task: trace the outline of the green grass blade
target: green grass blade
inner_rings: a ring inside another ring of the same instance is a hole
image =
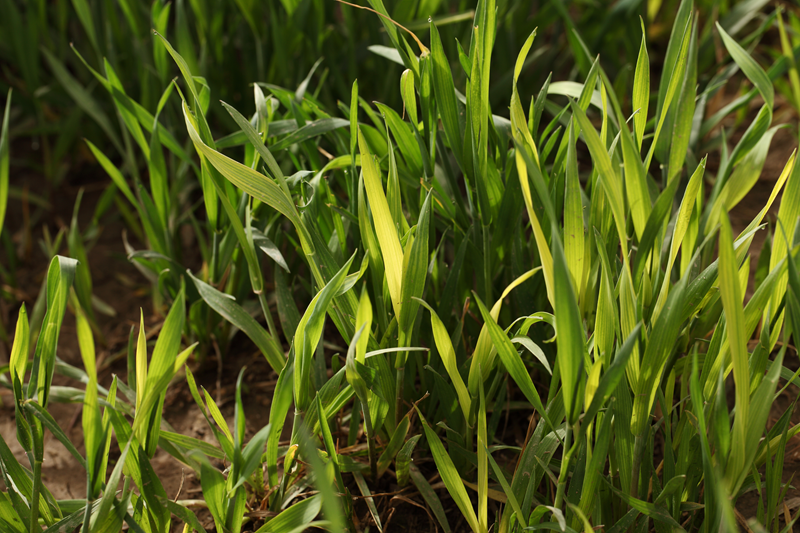
[[[789,78],[793,96],[795,108],[800,108],[800,77],[791,44],[788,39],[781,10],[777,10],[778,25],[782,51],[784,56],[789,64]]]
[[[601,183],[612,211],[622,249],[623,259],[627,265],[628,260],[627,237],[625,226],[626,221],[621,180],[614,170],[608,153],[599,135],[583,111],[574,101],[569,101],[574,115],[580,126],[593,160],[598,169]]]
[[[106,87],[111,94],[120,117],[136,143],[142,151],[146,160],[150,160],[150,150],[149,145],[146,141],[132,104],[132,100],[125,94],[124,88],[119,78],[106,58],[103,64],[107,79]]]
[[[667,58],[668,62],[672,58],[671,68],[665,66],[665,72],[670,72],[670,76],[662,76],[659,92],[657,120],[653,142],[645,160],[645,168],[649,169],[653,156],[658,152],[660,161],[667,161],[668,140],[672,139],[672,121],[668,119],[674,112],[672,106],[674,98],[679,86],[683,83],[692,33],[692,14],[684,9],[686,4],[690,2],[683,0],[679,12],[679,21],[676,21],[671,37],[668,51],[668,55],[672,52],[673,42],[681,47],[675,49],[677,55]],[[664,137],[660,136],[666,123],[667,127]],[[682,36],[681,40],[676,40],[681,30]],[[678,24],[684,24],[685,16],[685,25],[681,28]]]
[[[205,441],[170,431],[162,431],[159,438],[164,440],[188,451],[195,450],[199,450],[205,455],[212,458],[221,460],[225,458],[225,454],[216,446]]]
[[[176,516],[192,529],[198,533],[206,533],[203,527],[194,512],[193,512],[179,503],[165,498],[157,498],[163,507]]]
[[[720,215],[723,211],[728,211],[734,208],[758,182],[768,154],[771,142],[779,127],[768,129],[730,174],[711,208],[706,224],[712,226],[719,223]]]
[[[426,437],[441,477],[448,491],[474,533],[483,533],[474,509],[463,482],[450,456],[445,449],[441,441],[433,429],[429,427],[422,414],[417,407],[418,414],[421,420]]]
[[[598,229],[594,227],[595,237],[595,243],[600,261],[601,268],[600,291],[598,299],[594,332],[594,346],[597,360],[598,354],[604,361],[604,367],[607,368],[612,354],[614,340],[620,330],[620,315],[614,291],[614,284],[612,280],[613,272],[607,254],[604,241]]]
[[[449,525],[442,503],[431,486],[415,465],[410,464],[410,477],[432,511],[445,533],[449,533],[452,531]]]
[[[93,524],[104,524],[112,511],[112,507],[115,503],[116,499],[116,490],[123,475],[123,468],[126,463],[127,457],[131,447],[130,441],[123,447],[119,458],[109,478],[103,495],[100,500],[100,504],[99,508],[92,518]],[[120,528],[122,524],[122,516],[116,516]]]
[[[639,378],[636,383],[631,428],[633,435],[640,436],[646,431],[649,425],[650,413],[668,356],[675,347],[675,338],[677,338],[680,326],[683,320],[683,310],[679,303],[690,299],[684,297],[686,290],[687,280],[685,276],[675,287],[668,297],[664,307],[665,311],[660,314],[651,328],[651,334],[642,358]]]
[[[291,344],[295,332],[300,319],[300,314],[293,297],[291,288],[287,279],[288,276],[280,269],[275,269],[275,278],[277,309],[284,337],[287,343]]]
[[[315,401],[317,408],[318,418],[323,439],[323,443],[329,459],[333,466],[335,481],[339,491],[342,492],[346,491],[341,475],[341,471],[338,454],[328,422],[328,416],[323,407],[320,398],[320,393],[315,394]]]
[[[789,244],[787,240],[800,216],[800,202],[782,201],[778,211],[778,216],[776,224],[776,228],[784,228],[778,231],[786,232],[786,239],[782,235],[773,240],[770,256],[769,268],[771,272],[778,263],[786,257]],[[784,198],[796,198],[800,193],[800,165],[795,165],[792,172],[785,185]],[[784,274],[776,285],[769,306],[765,311],[765,315],[769,313],[775,313],[786,290],[788,282],[788,275]],[[780,328],[780,323],[773,322],[774,326]]]
[[[697,20],[695,19],[692,26],[687,61],[679,95],[674,110],[674,122],[671,129],[671,145],[669,149],[667,181],[677,178],[681,174],[690,144],[693,138],[694,118],[697,96],[697,63],[698,46],[697,39]]]
[[[586,409],[583,420],[586,422],[591,422],[602,407],[606,405],[611,395],[613,394],[621,380],[634,347],[639,340],[642,325],[639,323],[634,329],[617,352],[612,363],[601,378],[593,396],[591,403]]]
[[[159,137],[160,127],[158,123],[158,118],[162,108],[174,85],[170,83],[162,96],[154,119],[152,132],[149,146],[150,156],[148,162],[148,169],[150,176],[150,184],[152,197],[161,217],[162,227],[168,227],[170,206],[168,176],[167,172],[166,161],[163,154],[161,142]]]
[[[325,467],[320,457],[317,449],[313,446],[309,431],[304,424],[300,424],[299,442],[300,448],[305,459],[310,465],[316,481],[316,487],[320,491],[322,498],[322,504],[325,517],[331,522],[331,529],[334,531],[343,531],[345,522],[339,498],[333,490],[333,477],[328,475],[328,471]]]
[[[266,523],[257,530],[256,533],[288,533],[293,532],[299,529],[303,530],[310,525],[313,520],[318,516],[322,508],[322,495],[315,495],[292,505],[273,518],[269,519]]]
[[[52,260],[47,274],[46,289],[47,310],[42,323],[42,329],[37,341],[35,352],[32,372],[27,394],[30,399],[35,393],[39,403],[43,408],[47,407],[49,391],[52,381],[55,365],[57,343],[69,295],[69,291],[74,279],[77,266],[76,260],[56,255]]]
[[[775,397],[775,393],[785,352],[785,347],[780,350],[768,372],[750,399],[749,408],[749,419],[743,422],[746,428],[746,439],[743,444],[743,456],[744,470],[737,471],[729,467],[725,477],[730,482],[730,490],[732,494],[738,493],[751,469],[759,447]],[[736,418],[734,422],[734,436],[736,431]],[[740,417],[737,406],[736,417]],[[733,459],[733,451],[730,464]]]
[[[278,457],[278,443],[293,397],[294,350],[291,350],[287,363],[279,374],[274,396],[271,403],[269,417],[269,424],[271,428],[266,445],[266,458],[265,463],[267,467],[268,481],[270,487],[275,487],[278,483],[277,461]]]
[[[583,290],[584,254],[585,234],[583,216],[583,210],[577,160],[575,131],[571,123],[569,131],[569,142],[567,150],[566,175],[566,190],[564,204],[564,254],[569,271],[572,277],[573,285],[577,298],[581,299]]]
[[[155,403],[154,397],[162,395],[174,374],[176,360],[180,347],[182,333],[186,315],[185,308],[185,299],[183,290],[176,296],[160,332],[150,359],[145,386],[142,405],[136,405],[140,409],[146,409],[149,403]],[[134,423],[134,430],[138,425]]]
[[[371,516],[377,527],[379,532],[383,531],[379,514],[370,490],[363,476],[360,472],[354,472],[353,474],[360,492],[361,492],[365,499]]]
[[[410,423],[409,416],[404,416],[392,435],[390,440],[386,447],[378,459],[378,472],[381,476],[389,466],[391,462],[404,446]]]
[[[756,88],[770,109],[774,108],[774,89],[771,81],[767,75],[754,59],[725,31],[721,25],[717,21],[716,26],[722,39],[723,43],[733,59]]]
[[[775,183],[768,199],[764,206],[758,214],[739,235],[735,241],[738,257],[741,258],[746,253],[752,240],[753,234],[762,223],[764,218],[788,179],[792,175],[797,162],[797,150],[795,149]],[[745,242],[746,246],[740,247],[740,241]]]
[[[700,163],[687,184],[680,206],[670,242],[670,249],[665,274],[656,304],[653,311],[653,317],[657,316],[661,310],[668,294],[672,269],[679,250],[680,250],[691,220],[697,200],[698,195],[701,191],[702,179],[704,174],[707,156]],[[684,253],[691,253],[685,247]]]
[[[641,150],[647,118],[648,112],[650,93],[650,74],[649,55],[647,49],[644,22],[641,20],[642,32],[642,38],[635,70],[632,99],[633,112],[636,113],[634,120],[634,126],[636,142],[639,150]]]
[[[76,199],[72,217],[67,235],[67,242],[70,255],[78,261],[74,283],[74,289],[78,300],[90,322],[95,324],[94,314],[92,310],[92,279],[83,235],[81,233],[78,223],[78,213],[83,195],[82,189]]]
[[[158,38],[176,63],[193,98],[192,103],[192,108],[199,123],[200,131],[200,135],[204,143],[214,148],[214,143],[205,116],[202,110],[203,107],[200,95],[197,91],[196,81],[187,62],[172,46],[162,35],[154,31],[154,35]]]
[[[143,310],[140,309],[139,333],[137,338],[135,356],[135,381],[129,376],[129,383],[135,383],[136,399],[136,408],[142,407],[144,397],[146,390],[146,386],[148,359],[144,323]]]
[[[558,333],[558,357],[564,401],[567,417],[570,424],[576,422],[580,410],[579,399],[577,395],[580,388],[580,382],[584,374],[583,366],[588,357],[586,350],[585,335],[582,325],[578,304],[568,265],[556,229],[554,227],[551,242],[553,253],[555,298],[554,314],[556,318],[556,329]]]
[[[405,111],[407,112],[412,124],[414,127],[418,123],[417,106],[414,83],[414,78],[413,73],[410,69],[406,69],[401,76],[401,94]]]
[[[453,382],[465,420],[469,420],[471,407],[471,397],[464,383],[458,368],[456,354],[451,341],[450,336],[444,324],[436,313],[423,299],[418,302],[431,312],[431,325],[437,349],[447,372]]]
[[[332,301],[341,286],[354,259],[354,254],[323,289],[312,300],[302,317],[294,336],[295,358],[294,384],[295,404],[300,411],[304,411],[309,407],[312,396],[310,384],[311,361],[322,334],[325,316]]]
[[[719,269],[719,280],[720,292],[726,319],[726,331],[729,339],[736,390],[736,417],[734,421],[731,456],[728,467],[738,475],[745,467],[744,445],[746,441],[746,435],[749,431],[746,425],[748,421],[750,398],[749,386],[750,382],[747,343],[742,305],[743,295],[739,281],[738,268],[733,247],[733,236],[727,214],[722,215],[719,248],[720,252]]]
[[[356,351],[356,359],[359,363],[364,364],[366,360],[366,352],[368,345],[370,333],[372,329],[373,311],[370,299],[365,285],[363,285],[356,316],[356,329],[364,328],[364,334],[358,339]]]
[[[516,518],[522,525],[523,528],[527,528],[526,520],[518,501],[511,487],[505,477],[502,470],[487,449],[487,455],[489,462],[496,477],[500,483],[509,505],[516,514]]]
[[[195,146],[222,175],[237,187],[282,213],[294,224],[304,242],[304,247],[309,246],[312,251],[311,240],[300,219],[293,202],[285,195],[280,186],[256,171],[221,154],[202,141],[190,117],[188,108],[184,105],[184,114],[188,132]]]
[[[88,478],[90,484],[87,488],[87,496],[90,501],[98,494],[105,477],[101,467],[103,459],[106,438],[99,406],[98,396],[94,340],[92,336],[92,330],[80,306],[76,303],[76,325],[79,347],[86,372],[89,377],[89,383],[87,384],[82,413],[82,421]]]
[[[423,296],[427,276],[429,257],[429,242],[431,213],[432,209],[431,200],[432,192],[429,192],[422,206],[419,221],[416,227],[416,234],[412,244],[408,246],[404,256],[400,314],[398,321],[400,331],[405,333],[410,332],[416,317],[419,306],[417,299]]]
[[[32,483],[29,471],[22,467],[8,446],[4,438],[0,434],[0,474],[5,485],[9,488],[6,493],[14,508],[25,522],[30,523],[30,509],[29,505],[32,489]],[[47,510],[45,502],[40,500],[40,511],[44,517]]]
[[[588,462],[581,489],[580,508],[583,514],[591,516],[594,509],[594,504],[597,498],[600,478],[604,476],[604,468],[613,432],[611,422],[613,419],[610,408],[603,418],[602,425],[598,425],[597,435],[592,452],[591,458]],[[572,523],[572,527],[576,529],[579,522],[578,516],[573,516]],[[584,418],[589,422],[593,418]]]
[[[88,140],[84,139],[86,143],[98,161],[111,178],[113,182],[133,206],[139,209],[139,203],[131,190],[122,174],[112,162],[92,143]]]
[[[89,39],[94,50],[98,55],[101,53],[98,45],[97,32],[96,32],[91,8],[89,4],[86,0],[72,0],[72,4],[79,19]]]
[[[351,90],[351,98],[349,120],[350,118],[350,145],[349,143],[351,159],[355,159],[358,137],[358,81],[354,80]],[[412,79],[412,89],[413,87],[413,77]]]
[[[395,49],[401,60],[401,64],[410,69],[418,76],[420,68],[418,61],[405,38],[404,34],[395,26],[384,5],[382,0],[369,0],[370,5],[382,16],[379,18]],[[426,50],[423,46],[421,50],[424,59]]]
[[[78,451],[64,432],[52,416],[36,402],[27,402],[24,407],[27,412],[37,418],[56,438],[60,442],[64,445],[67,450],[78,462],[85,470],[87,467],[86,462],[82,455]]]
[[[289,266],[277,245],[268,237],[257,229],[251,227],[249,228],[252,232],[254,245],[258,247],[261,251],[271,259],[286,272],[290,272]]]
[[[546,411],[534,386],[529,373],[525,367],[519,354],[513,346],[507,335],[499,326],[477,295],[473,292],[481,314],[500,358],[507,371],[517,384],[525,396],[542,417],[550,423]]]
[[[431,40],[431,53],[430,58],[432,62],[433,86],[435,97],[445,134],[448,140],[459,168],[465,169],[462,152],[463,140],[463,129],[459,116],[452,73],[444,50],[439,32],[435,24],[431,20],[430,24]]]
[[[672,75],[666,76],[661,76],[659,83],[656,108],[656,117],[665,116],[669,106],[666,102],[670,84],[676,73],[680,70],[677,66],[679,59],[685,30],[694,9],[694,0],[681,0],[676,13],[674,21],[671,29],[662,71]],[[667,148],[666,138],[672,136],[666,136],[662,142],[665,146],[659,148],[663,150]],[[664,156],[667,151],[663,151]],[[658,155],[662,155],[661,151]]]
[[[340,118],[323,118],[318,120],[311,122],[277,142],[271,148],[271,150],[277,152],[288,148],[295,144],[299,144],[337,129],[348,127],[349,122]]]
[[[361,154],[363,177],[365,188],[374,220],[377,239],[379,243],[385,269],[386,279],[391,297],[395,315],[399,317],[401,310],[403,272],[402,274],[403,253],[387,200],[382,187],[380,170],[371,153],[363,134],[359,131],[358,142]]]
[[[656,201],[648,218],[647,223],[640,239],[632,271],[634,282],[638,284],[642,277],[648,259],[651,255],[653,249],[657,248],[655,244],[661,233],[665,221],[669,218],[672,208],[675,195],[679,185],[679,180],[673,180],[661,193]]]
[[[227,501],[225,485],[225,480],[221,473],[206,461],[201,464],[200,475],[200,480],[203,496],[214,521],[217,531],[225,531]]]
[[[276,372],[280,372],[285,363],[285,357],[279,344],[257,321],[238,304],[232,296],[222,293],[210,285],[202,281],[187,271],[201,297],[211,308],[246,334],[258,347],[270,365]]]
[[[417,434],[408,439],[398,453],[395,462],[398,485],[405,486],[408,482],[411,472],[411,456],[419,439],[421,438],[422,434]],[[418,485],[415,479],[415,483],[423,497],[431,508],[435,508],[431,503],[433,499],[429,498],[425,491],[424,484],[420,483]],[[444,521],[440,520],[440,524],[446,529],[449,528],[443,525],[447,523],[446,517]],[[440,515],[434,510],[438,519]],[[421,484],[424,488],[419,488]],[[421,481],[425,481],[423,477]],[[435,498],[435,493],[432,494]]]
[[[477,418],[477,449],[478,471],[478,521],[481,531],[488,531],[488,501],[489,495],[488,478],[489,474],[488,469],[488,446],[490,443],[487,433],[486,412],[486,401],[483,385],[479,389],[479,406]]]
[[[637,238],[641,240],[652,208],[649,191],[647,185],[647,172],[641,161],[640,156],[634,141],[622,116],[617,116],[621,124],[620,133],[625,174],[625,187],[627,194],[628,202]]]
[[[666,509],[649,502],[641,500],[626,494],[615,487],[604,477],[602,478],[614,492],[618,496],[632,508],[657,522],[669,527],[674,531],[685,531],[675,519],[668,513]]]
[[[107,115],[103,112],[103,108],[81,84],[72,76],[61,61],[46,48],[42,48],[41,50],[51,70],[59,83],[80,108],[97,123],[120,154],[125,154],[126,152]]]
[[[9,359],[9,371],[16,403],[21,402],[24,398],[24,392],[23,387],[28,357],[30,350],[30,327],[25,304],[23,303],[20,309],[15,330],[14,338]]]

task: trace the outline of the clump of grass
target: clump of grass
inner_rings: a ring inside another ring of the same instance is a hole
[[[730,65],[708,76],[699,66],[704,37],[691,0],[679,4],[657,90],[651,71],[644,23],[632,83],[613,83],[578,31],[569,32],[581,82],[547,81],[527,107],[518,85],[537,38],[532,31],[514,61],[507,106],[490,95],[498,22],[495,2],[481,0],[475,8],[468,48],[458,47],[458,63],[451,63],[435,20],[428,23],[429,44],[413,48],[380,2],[372,3],[395,50],[387,55],[406,68],[395,82],[403,109],[362,100],[358,82],[350,88],[350,103],[332,113],[302,85],[296,92],[261,82],[253,85],[254,111],[249,117],[223,103],[239,130],[215,140],[209,124],[210,86],[160,32],[154,36],[180,70],[181,82],[169,82],[154,114],[126,95],[111,66],[93,75],[112,94],[125,127],[147,162],[149,182],[135,177],[133,189],[120,168],[96,146],[88,144],[124,197],[148,249],[130,252],[130,258],[152,282],[158,304],[172,303],[149,361],[143,323],[128,345],[128,383],[115,379],[109,391],[98,386],[90,315],[91,285],[79,285],[76,260],[56,257],[47,276],[46,309],[26,388],[25,381],[30,339],[26,310],[21,310],[9,370],[21,443],[30,456],[30,473],[8,453],[0,453],[8,494],[0,516],[15,531],[56,528],[169,530],[173,514],[191,530],[204,530],[190,509],[168,499],[149,461],[159,446],[195,471],[217,531],[243,531],[248,510],[259,506],[275,513],[257,531],[357,530],[353,492],[360,492],[375,527],[384,528],[375,500],[389,482],[413,486],[445,532],[462,527],[444,512],[452,501],[472,532],[537,529],[735,531],[737,498],[755,489],[762,504],[750,529],[778,531],[787,484],[781,483],[786,442],[800,431],[789,423],[794,403],[772,427],[767,424],[774,400],[800,381],[783,363],[799,332],[800,169],[792,152],[761,211],[738,236],[727,215],[758,182],[775,132],[773,78],[792,68],[795,53],[788,45],[768,73],[720,23],[714,27]],[[169,431],[160,419],[166,390],[199,343],[201,359],[211,344],[228,342],[236,330],[250,337],[278,376],[267,424],[246,441],[241,369],[231,429],[211,395],[185,370],[189,390],[217,442],[216,446]],[[53,501],[41,483],[41,447],[45,427],[65,444],[87,471],[87,498],[69,505]],[[78,453],[46,410],[55,368],[87,385],[58,392],[84,404],[85,455]],[[705,156],[721,119],[756,98],[762,106],[731,152],[723,145],[718,169]],[[84,371],[55,361],[55,345],[68,301],[76,315]],[[753,240],[780,192],[783,196],[754,294],[745,304]],[[751,90],[710,118],[704,106],[739,70]],[[504,409],[532,415],[523,446],[512,445],[499,426]],[[179,98],[189,144],[183,146],[158,120],[168,101]],[[187,270],[175,235],[184,223],[194,228],[203,266]],[[181,186],[198,183],[198,208],[182,213]],[[108,477],[106,462],[112,434],[124,454]],[[346,357],[325,354],[325,338],[346,344]],[[279,441],[293,405],[291,439]],[[310,300],[301,314],[293,285]],[[423,471],[411,459],[433,459]],[[70,249],[80,252],[78,229]],[[299,498],[311,486],[320,493]]]

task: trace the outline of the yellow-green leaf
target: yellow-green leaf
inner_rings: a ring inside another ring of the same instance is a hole
[[[385,195],[382,184],[380,170],[371,153],[365,138],[359,128],[358,141],[361,156],[364,184],[371,209],[378,241],[381,248],[387,281],[396,317],[400,315],[402,292],[402,278],[403,252]]]

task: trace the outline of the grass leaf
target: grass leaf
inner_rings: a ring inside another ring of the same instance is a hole
[[[483,531],[477,517],[464,485],[451,458],[433,429],[429,427],[421,412],[417,409],[432,454],[443,482],[454,501],[466,519],[473,532],[479,533]]]

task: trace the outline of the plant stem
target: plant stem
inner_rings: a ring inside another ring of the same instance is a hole
[[[408,356],[407,352],[398,352],[395,365],[397,371],[396,378],[396,397],[394,419],[394,428],[400,423],[401,415],[403,411],[403,405],[405,378],[405,367]],[[405,348],[409,346],[411,332],[400,330],[398,338],[398,347]]]
[[[377,460],[373,434],[373,429],[368,404],[362,402],[361,406],[364,419],[365,429],[367,436],[368,450],[371,475],[374,482],[376,482],[378,478],[377,464]]]
[[[87,499],[85,510],[83,523],[82,528],[83,533],[90,533],[90,521],[92,508],[93,500]],[[91,480],[88,481],[91,483]]]
[[[36,457],[33,466],[33,488],[31,500],[31,511],[30,518],[29,533],[39,533],[41,530],[38,524],[38,518],[39,504],[42,469],[42,460],[38,457]]]
[[[573,427],[568,423],[564,444],[562,461],[559,475],[558,484],[554,507],[560,510],[563,502],[569,465],[573,452],[572,439]]]
[[[31,416],[26,416],[31,429],[32,443],[32,451],[28,455],[30,461],[32,459],[33,480],[31,500],[30,504],[31,508],[29,529],[29,533],[39,533],[41,530],[38,523],[39,511],[39,504],[42,482],[43,444],[43,428],[39,420]]]
[[[483,265],[484,289],[484,300],[488,306],[493,305],[492,298],[492,291],[491,258],[490,250],[491,246],[491,236],[489,226],[483,225],[482,230]]]
[[[396,398],[394,420],[394,427],[397,427],[400,421],[403,404],[403,393],[405,377],[405,362],[403,361],[403,366],[397,368],[396,383]],[[405,359],[405,353],[400,353],[397,357]]]
[[[212,228],[212,251],[211,260],[209,263],[209,283],[214,284],[219,281],[217,278],[217,274],[219,258],[218,256],[219,244],[219,234],[216,230],[216,228]]]
[[[470,421],[466,421],[466,427],[464,445],[465,449],[469,452],[473,452],[472,446],[474,435],[474,429],[475,429],[474,425],[470,425]]]
[[[298,444],[299,426],[299,422],[301,418],[305,415],[305,411],[301,410],[296,407],[295,410],[292,425],[292,429],[291,436],[290,440],[291,444]]]
[[[266,320],[269,332],[275,342],[278,343],[280,342],[269,307],[264,290],[258,293],[258,296],[261,307]],[[284,355],[282,352],[280,355],[285,359]]]
[[[640,434],[635,437],[633,461],[632,465],[631,484],[631,497],[638,498],[639,470],[640,472],[641,459],[645,443],[645,439]]]
[[[85,510],[84,515],[83,523],[81,529],[82,533],[90,533],[90,521],[92,509],[92,505],[94,500],[94,490],[92,477],[89,472],[89,469],[87,469],[87,497]]]

